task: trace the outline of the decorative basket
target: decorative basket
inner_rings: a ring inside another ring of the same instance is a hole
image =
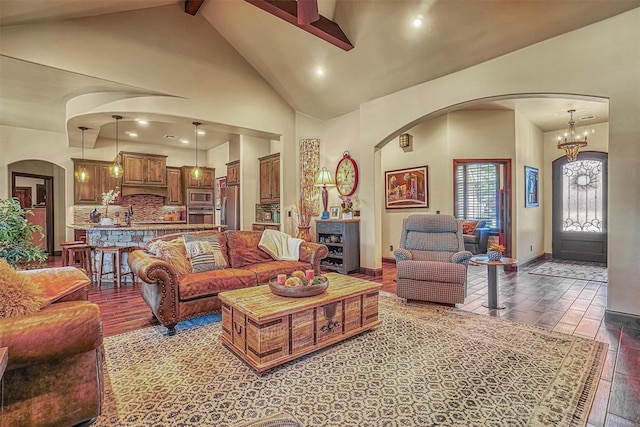
[[[502,255],[502,253],[498,251],[488,250],[487,252],[487,256],[490,261],[498,261],[501,259]]]
[[[329,280],[324,276],[320,276],[323,280],[320,284],[303,286],[286,286],[277,284],[277,277],[270,279],[269,286],[272,293],[279,296],[296,298],[313,296],[321,294],[328,288]]]

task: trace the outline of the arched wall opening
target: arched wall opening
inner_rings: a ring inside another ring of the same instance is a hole
[[[50,177],[52,184],[52,200],[47,200],[43,203],[34,196],[33,203],[43,206],[52,205],[47,221],[52,224],[51,231],[53,233],[52,240],[52,245],[55,252],[60,251],[60,244],[66,240],[66,227],[67,223],[66,212],[66,170],[62,167],[54,163],[42,160],[26,159],[7,164],[7,181],[8,185],[7,194],[11,197],[18,178],[22,177],[24,179],[36,177]]]
[[[402,218],[415,213],[454,214],[454,160],[470,160],[513,159],[510,200],[513,255],[524,263],[551,252],[551,215],[552,211],[551,182],[551,162],[564,154],[557,149],[554,138],[560,130],[565,129],[569,117],[564,115],[571,107],[585,114],[598,111],[597,132],[589,143],[601,151],[608,151],[608,99],[594,96],[556,93],[515,93],[469,100],[428,113],[402,126],[374,146],[380,158],[380,169],[376,174],[376,181],[384,182],[385,171],[422,166],[428,166],[429,206],[424,208],[385,210],[385,188],[375,193],[384,199],[380,205],[380,238],[382,259],[393,259],[393,249],[398,247]],[[536,208],[525,208],[524,166],[532,166],[540,170],[540,205]],[[398,145],[398,136],[404,133],[412,134],[412,146],[404,148]]]

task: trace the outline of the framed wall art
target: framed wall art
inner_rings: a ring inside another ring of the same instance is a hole
[[[387,171],[385,173],[385,209],[410,208],[425,208],[429,206],[428,189],[428,166],[417,167]]]
[[[525,207],[539,207],[539,173],[538,168],[531,167],[529,166],[525,166]]]

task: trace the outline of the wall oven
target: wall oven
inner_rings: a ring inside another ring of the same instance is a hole
[[[186,202],[187,212],[187,223],[192,224],[213,224],[215,216],[214,197],[214,189],[187,189],[187,198]]]
[[[187,208],[196,207],[201,207],[214,208],[214,189],[187,189],[187,203],[186,201]]]

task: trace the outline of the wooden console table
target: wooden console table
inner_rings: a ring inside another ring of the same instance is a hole
[[[218,297],[222,303],[222,328],[221,341],[233,352],[255,370],[260,373],[306,354],[336,343],[375,327],[381,323],[378,317],[378,291],[383,285],[335,273],[330,273],[325,275],[329,280],[329,288],[322,295],[300,298],[291,298],[278,296],[272,293],[268,285],[221,292]]]

